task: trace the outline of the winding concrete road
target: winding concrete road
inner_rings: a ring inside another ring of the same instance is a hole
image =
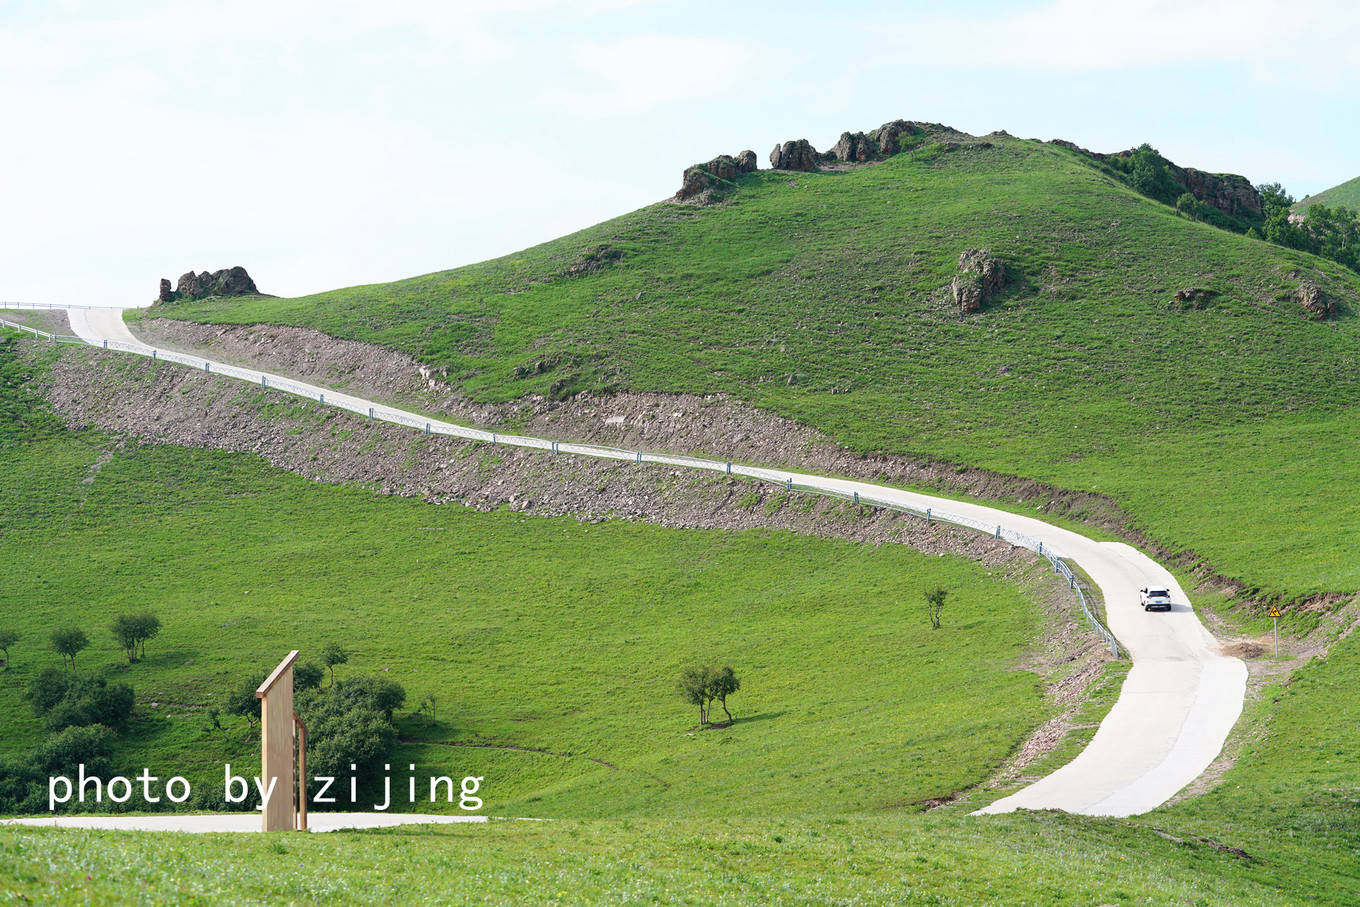
[[[920,511],[932,510],[937,517],[1042,546],[1079,565],[1103,592],[1108,625],[1134,662],[1119,697],[1089,744],[1072,762],[1031,785],[980,810],[991,814],[1019,809],[1056,809],[1088,815],[1128,816],[1153,810],[1200,775],[1218,755],[1242,708],[1247,672],[1241,660],[1224,656],[1217,641],[1200,622],[1174,577],[1152,559],[1126,544],[1099,542],[1040,520],[974,504],[862,482],[746,466],[707,459],[656,454],[495,433],[447,423],[371,401],[282,377],[153,348],[135,337],[124,322],[121,309],[68,309],[72,330],[87,343],[171,361],[309,397],[368,416],[406,424],[423,431],[573,454],[721,471],[909,508]],[[1176,604],[1170,613],[1144,613],[1138,601],[1138,588],[1153,584],[1170,587]]]

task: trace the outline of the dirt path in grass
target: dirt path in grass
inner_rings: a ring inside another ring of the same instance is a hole
[[[443,436],[481,443],[490,455],[502,450],[540,451],[539,456],[565,455],[669,468],[675,476],[690,471],[723,477],[741,476],[780,486],[836,496],[866,506],[925,514],[1070,560],[1080,566],[1102,591],[1109,625],[1134,661],[1117,701],[1086,748],[1076,759],[1047,777],[987,807],[982,812],[1053,808],[1093,815],[1132,815],[1155,809],[1200,775],[1219,753],[1242,708],[1247,669],[1239,659],[1222,655],[1218,641],[1204,628],[1173,576],[1155,561],[1127,544],[1098,542],[1070,530],[994,508],[860,481],[801,472],[789,467],[757,467],[721,460],[542,438],[456,424],[322,385],[153,346],[132,335],[118,310],[73,309],[68,313],[74,332],[95,346],[181,363],[188,367],[283,391],[375,419],[405,425],[432,438]],[[1138,604],[1138,588],[1152,583],[1170,588],[1177,604],[1169,614],[1146,614]]]

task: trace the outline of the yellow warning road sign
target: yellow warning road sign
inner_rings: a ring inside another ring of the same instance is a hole
[[[1282,616],[1282,614],[1278,606],[1272,606],[1269,612],[1269,616],[1273,618],[1278,618]]]

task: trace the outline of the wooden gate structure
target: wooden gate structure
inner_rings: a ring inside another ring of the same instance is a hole
[[[262,814],[262,831],[307,830],[306,791],[306,728],[294,711],[293,665],[299,653],[293,649],[255,691],[261,702],[262,751],[261,783],[266,791],[272,792]]]

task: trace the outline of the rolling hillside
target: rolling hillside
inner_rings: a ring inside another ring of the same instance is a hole
[[[1344,206],[1355,210],[1360,209],[1360,176],[1344,183],[1302,200],[1295,204],[1293,210],[1303,212],[1312,204],[1319,203],[1331,207]]]
[[[729,394],[818,428],[854,450],[900,454],[1016,475],[1114,499],[1130,525],[1251,590],[1288,597],[1360,589],[1360,569],[1343,541],[1360,531],[1360,467],[1333,454],[1360,425],[1360,371],[1354,368],[1359,329],[1360,276],[1331,262],[1210,227],[1133,192],[1080,154],[1059,146],[989,135],[987,141],[935,144],[868,166],[818,173],[763,171],[739,176],[725,203],[708,206],[664,202],[506,258],[389,284],[339,290],[299,299],[248,298],[155,306],[150,315],[209,322],[294,324],[406,351],[438,370],[465,395],[483,401],[628,390]],[[1001,293],[974,315],[961,315],[948,290],[963,250],[987,249],[1005,264]],[[1341,314],[1316,321],[1300,303],[1300,290],[1311,281]],[[1335,506],[1318,505],[1324,487]]]

